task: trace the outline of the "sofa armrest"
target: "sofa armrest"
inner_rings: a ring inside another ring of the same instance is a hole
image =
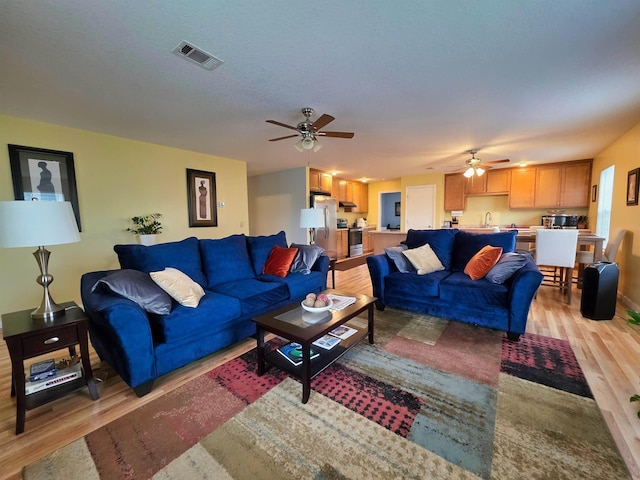
[[[386,254],[380,254],[368,256],[366,260],[370,275],[373,291],[373,296],[377,298],[376,303],[377,310],[383,310],[385,306],[384,291],[384,278],[394,271],[397,271],[396,267]]]
[[[538,288],[542,282],[543,276],[538,267],[532,259],[528,258],[524,266],[516,272],[510,280],[509,293],[509,332],[523,334],[525,331],[529,310]]]
[[[118,295],[90,292],[97,280],[111,273],[111,271],[101,271],[84,274],[81,279],[81,295],[85,311],[89,319],[89,326],[91,342],[101,359],[107,361],[129,386],[135,387],[156,377],[155,359],[153,339],[148,314],[135,303]]]
[[[313,271],[317,271],[321,272],[325,274],[325,276],[328,274],[330,261],[329,257],[325,255],[320,255],[322,256],[319,256],[314,264],[311,269]]]

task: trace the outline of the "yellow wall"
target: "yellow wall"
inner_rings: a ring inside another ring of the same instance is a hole
[[[640,205],[626,206],[626,191],[628,172],[640,166],[640,123],[596,156],[593,163],[592,174],[592,184],[598,184],[600,175],[603,169],[615,164],[614,175],[614,183],[610,231],[613,235],[620,229],[625,229],[630,231],[626,236],[616,258],[620,271],[619,290],[634,309],[640,309],[640,245],[638,241],[640,237]],[[597,203],[593,202],[589,212],[593,229],[597,215]]]
[[[378,222],[379,224],[380,210],[379,208],[380,204],[380,193],[397,192],[401,191],[401,183],[399,179],[369,183],[368,190],[368,205],[367,220],[369,225],[379,227]]]
[[[55,278],[51,288],[52,297],[58,302],[73,300],[80,302],[79,285],[81,275],[86,272],[119,267],[113,246],[119,243],[136,243],[137,239],[126,230],[130,216],[161,212],[164,229],[160,237],[161,242],[180,240],[190,236],[205,238],[222,238],[232,233],[249,233],[246,163],[239,161],[151,144],[102,134],[0,115],[0,200],[14,200],[7,144],[11,144],[73,152],[82,228],[80,243],[51,246],[50,272]],[[13,249],[0,249],[0,314],[39,306],[43,289],[35,283],[39,270],[32,254],[35,248],[17,248]],[[188,224],[186,181],[186,168],[216,172],[217,200],[225,203],[224,208],[218,208],[218,227],[190,228]]]

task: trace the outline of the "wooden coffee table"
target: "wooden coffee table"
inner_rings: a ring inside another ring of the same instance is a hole
[[[355,295],[330,289],[322,292],[357,298],[354,303],[339,311],[330,311],[324,316],[317,314],[310,315],[296,302],[252,319],[257,324],[257,345],[258,375],[264,375],[267,363],[275,366],[301,380],[303,386],[302,403],[308,403],[311,380],[360,341],[367,336],[370,344],[374,344],[374,303],[377,298],[364,295]],[[367,329],[353,325],[348,325],[358,331],[329,350],[318,347],[313,347],[320,355],[314,359],[310,358],[311,344],[335,328],[354,318],[366,310],[368,313]],[[275,350],[266,352],[264,338],[266,331],[302,345],[302,362],[299,366],[292,363]],[[320,315],[321,320],[316,322],[314,315]]]

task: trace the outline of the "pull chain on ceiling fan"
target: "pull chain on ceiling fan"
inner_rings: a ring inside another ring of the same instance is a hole
[[[322,136],[340,138],[353,138],[354,132],[343,132],[321,131],[320,130],[335,119],[332,115],[322,114],[316,121],[311,121],[310,117],[314,114],[314,109],[307,107],[301,110],[306,119],[295,126],[288,125],[274,120],[266,120],[266,122],[286,128],[296,130],[298,134],[294,134],[271,139],[268,141],[276,141],[301,136],[300,140],[293,146],[299,151],[310,150],[317,152],[321,147],[317,137]]]

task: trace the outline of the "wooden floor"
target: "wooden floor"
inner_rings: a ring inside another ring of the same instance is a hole
[[[640,480],[640,419],[635,415],[640,405],[629,403],[629,396],[640,392],[640,328],[627,324],[624,306],[618,303],[618,312],[612,321],[593,321],[580,316],[580,291],[574,285],[572,306],[567,306],[554,288],[542,287],[533,303],[527,328],[530,332],[569,340],[584,372],[616,442],[634,478]],[[5,341],[0,344],[0,478],[21,478],[21,470],[23,466],[162,395],[222,363],[254,347],[255,341],[249,340],[189,365],[158,380],[155,389],[143,398],[139,398],[116,376],[99,383],[100,400],[93,402],[85,389],[59,400],[27,412],[25,433],[15,436],[15,403],[10,397],[10,363]],[[372,294],[366,264],[346,271],[336,271],[336,288],[348,291]],[[92,350],[92,364],[100,377],[106,370]]]

